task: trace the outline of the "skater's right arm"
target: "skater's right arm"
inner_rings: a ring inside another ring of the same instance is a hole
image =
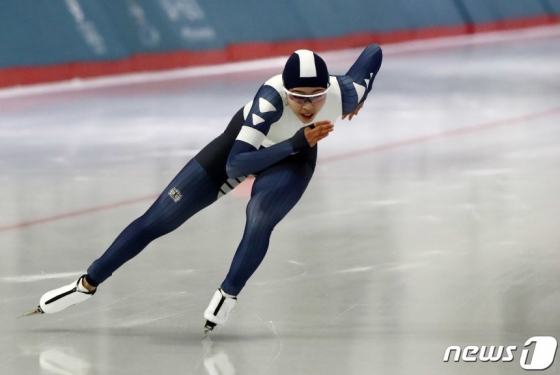
[[[381,48],[376,44],[371,44],[365,48],[356,61],[345,75],[336,76],[341,90],[342,95],[343,119],[349,116],[349,120],[352,120],[353,116],[357,114],[362,107],[369,93],[372,89],[373,83],[381,66],[383,57]]]
[[[324,125],[325,122],[316,123],[317,127],[311,126],[300,129],[292,138],[285,140],[267,148],[261,148],[262,143],[267,135],[271,125],[281,118],[284,108],[282,98],[278,92],[272,86],[264,85],[258,91],[242,128],[234,144],[227,160],[226,169],[229,178],[234,178],[260,172],[288,156],[313,146],[321,139],[325,137],[332,129],[332,125]]]

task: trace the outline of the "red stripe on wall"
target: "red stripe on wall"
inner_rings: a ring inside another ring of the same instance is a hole
[[[552,24],[560,22],[560,17],[549,15],[540,16],[516,19],[505,20],[494,22],[471,25],[474,32],[481,32],[500,31],[505,30],[525,28],[545,25]]]
[[[385,33],[358,33],[339,37],[310,40],[294,40],[278,42],[265,42],[241,43],[229,46],[223,50],[216,50],[196,52],[190,51],[179,51],[166,53],[148,54],[138,54],[122,60],[77,62],[50,66],[19,67],[0,69],[0,87],[41,83],[67,80],[78,77],[84,78],[147,71],[153,71],[195,66],[216,64],[253,59],[288,55],[295,50],[303,48],[319,51],[343,49],[363,46],[374,42],[384,44],[472,33],[523,28],[560,23],[560,17],[552,16],[539,16],[481,24],[444,27],[436,27],[414,30],[402,30]]]
[[[183,67],[224,63],[230,61],[226,50],[214,50],[201,52],[181,51],[153,54],[138,54],[122,60],[77,62],[50,66],[28,67],[17,67],[0,70],[0,87],[67,80],[77,77],[84,78],[138,72],[164,70]]]

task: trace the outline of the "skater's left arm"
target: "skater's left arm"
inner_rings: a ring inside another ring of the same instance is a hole
[[[382,60],[382,49],[376,44],[372,44],[367,46],[347,73],[346,75],[340,76],[336,76],[341,89],[342,99],[342,107],[343,113],[342,120],[349,116],[349,121],[357,114],[362,107],[368,95],[371,90],[376,76],[381,66]]]
[[[258,91],[246,116],[245,122],[235,141],[228,158],[226,166],[226,171],[230,179],[259,172],[274,164],[288,156],[301,150],[306,144],[305,138],[302,134],[267,148],[261,148],[262,143],[269,131],[271,125],[281,118],[284,108],[282,98],[276,89],[268,85],[264,84]]]

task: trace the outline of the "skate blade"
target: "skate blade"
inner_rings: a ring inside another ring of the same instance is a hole
[[[212,322],[208,320],[207,319],[204,329],[204,334],[206,335],[215,328],[217,324]]]
[[[42,309],[39,306],[37,309],[27,312],[17,318],[18,319],[22,317],[30,316],[38,314],[42,314],[44,313]]]
[[[216,327],[216,324],[212,322],[208,321],[207,321],[204,327],[204,334],[206,335]]]

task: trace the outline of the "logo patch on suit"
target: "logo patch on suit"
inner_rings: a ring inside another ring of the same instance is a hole
[[[182,196],[181,192],[176,188],[172,188],[169,192],[168,195],[172,198],[175,203],[179,202],[181,200]]]

